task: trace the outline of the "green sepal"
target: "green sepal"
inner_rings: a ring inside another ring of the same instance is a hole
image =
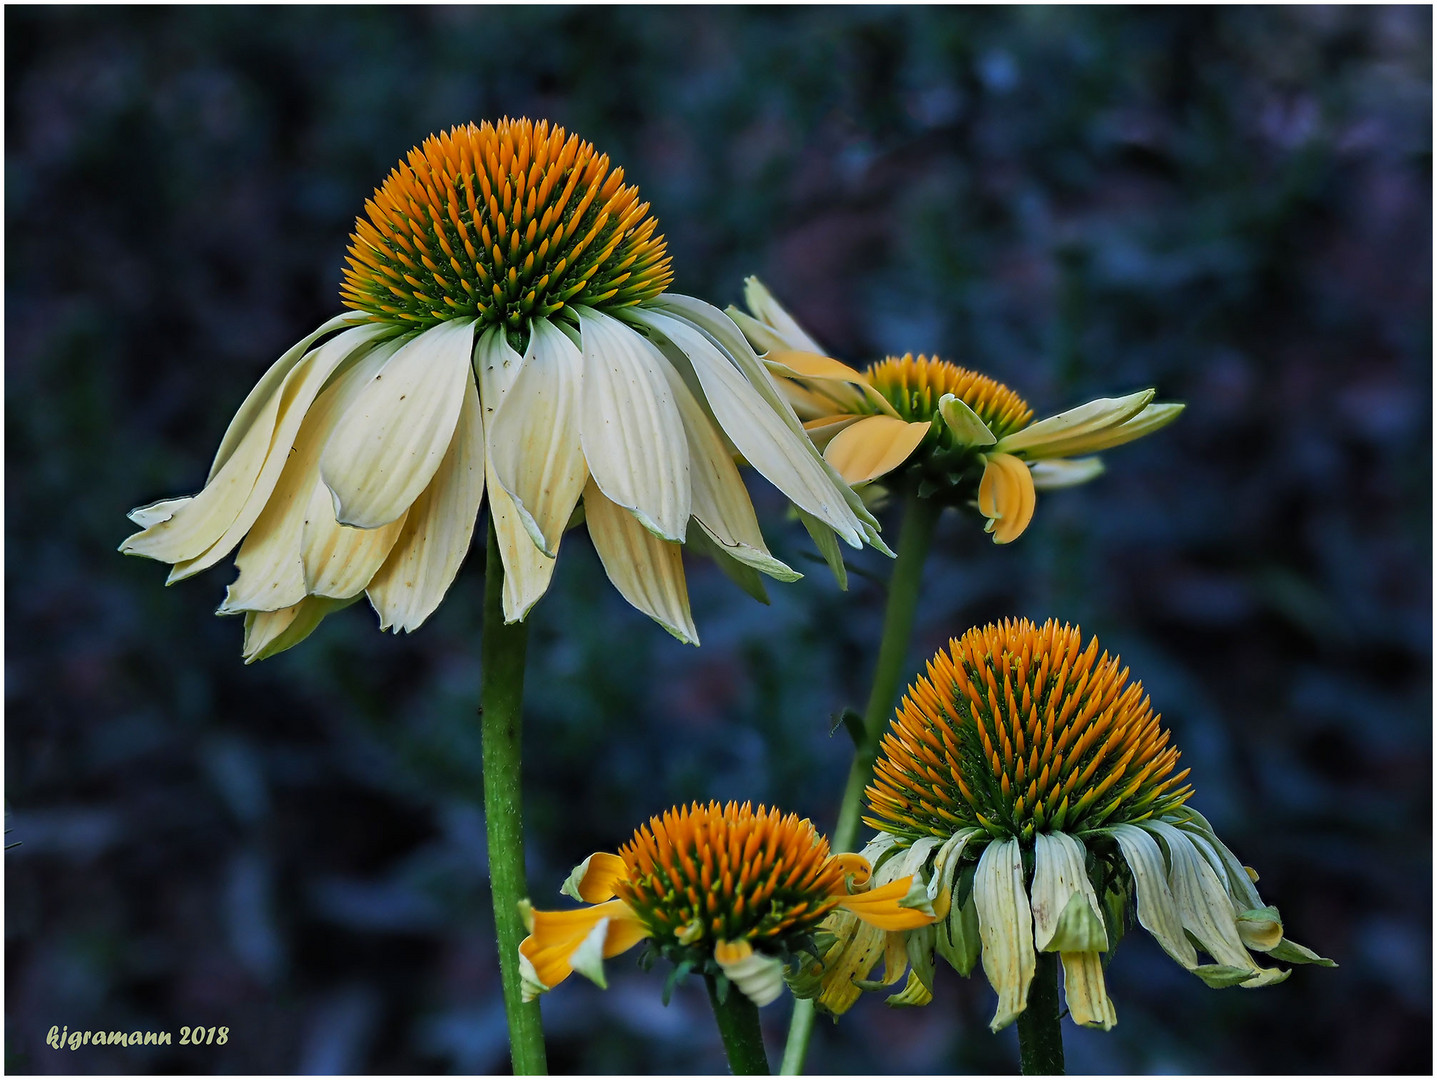
[[[1260,972],[1254,969],[1246,969],[1217,964],[1195,966],[1191,971],[1200,978],[1209,986],[1215,988],[1223,988],[1243,983],[1258,976]]]
[[[673,991],[692,971],[694,966],[691,961],[685,960],[674,967],[670,972],[665,981],[662,992],[662,1003],[665,1007],[669,1005]]]

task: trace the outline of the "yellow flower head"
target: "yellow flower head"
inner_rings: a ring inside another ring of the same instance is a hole
[[[352,313],[331,319],[294,346],[267,371],[230,423],[202,492],[141,507],[129,515],[140,528],[120,550],[173,564],[172,582],[209,568],[236,548],[238,575],[218,613],[245,615],[245,659],[261,659],[298,643],[330,612],[367,596],[385,628],[414,630],[437,608],[467,553],[481,506],[487,503],[503,565],[505,618],[520,621],[547,590],[563,534],[581,515],[607,573],[625,598],[682,640],[696,643],[680,551],[687,542],[760,593],[759,572],[786,581],[799,576],[769,553],[733,458],[733,450],[789,497],[812,528],[820,524],[853,545],[877,542],[876,523],[816,449],[732,319],[700,300],[668,293],[669,262],[646,203],[590,144],[546,122],[505,120],[456,128],[425,140],[386,179],[356,224],[342,294]]]
[[[1025,1008],[1038,952],[1060,953],[1069,1012],[1076,1023],[1108,1029],[1117,1015],[1106,993],[1101,955],[1114,947],[1133,916],[1177,962],[1213,986],[1262,986],[1283,980],[1288,971],[1258,966],[1252,951],[1289,963],[1332,963],[1285,938],[1279,912],[1263,903],[1254,886],[1257,879],[1216,836],[1206,819],[1185,804],[1192,791],[1175,770],[1178,755],[1137,680],[1075,627],[1012,620],[971,630],[935,657],[909,691],[881,747],[865,821],[882,831],[863,852],[876,867],[875,883],[895,874],[918,874],[940,922],[899,934],[876,934],[834,915],[826,927],[836,938],[803,990],[831,1012],[847,1009],[861,990],[894,983],[911,963],[908,985],[890,1002],[925,1005],[931,998],[935,954],[966,976],[980,958],[999,999],[993,1030],[1011,1023]],[[864,981],[880,954],[888,955],[888,972],[881,984]]]
[[[749,278],[745,292],[751,314],[730,307],[730,313],[765,360],[825,457],[851,485],[861,486],[900,473],[921,495],[955,505],[975,502],[997,544],[1010,542],[1026,531],[1036,505],[1036,490],[1068,487],[1088,481],[1103,472],[1101,460],[1087,455],[1131,441],[1169,424],[1182,410],[1182,404],[1154,403],[1155,391],[1148,390],[1115,399],[1102,398],[1034,423],[1032,409],[1015,391],[989,377],[932,356],[888,357],[861,372],[828,356],[755,278]]]
[[[575,970],[606,986],[601,962],[648,938],[656,951],[686,969],[722,974],[758,1005],[768,1004],[782,991],[784,965],[797,952],[811,948],[810,935],[831,911],[841,907],[874,926],[896,931],[921,926],[934,921],[925,893],[914,889],[912,877],[876,889],[870,887],[870,867],[860,855],[830,855],[828,844],[808,820],[773,809],[715,802],[675,808],[641,826],[617,854],[596,853],[577,866],[561,891],[593,906],[564,912],[527,911],[530,933],[519,948],[527,998],[549,990]]]

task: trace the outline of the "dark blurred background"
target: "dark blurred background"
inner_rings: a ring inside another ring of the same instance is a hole
[[[676,290],[729,304],[755,272],[840,358],[933,350],[1008,381],[1044,415],[1097,395],[1152,386],[1190,406],[1172,429],[1108,455],[1107,477],[1042,499],[1033,527],[1012,547],[994,548],[972,518],[946,517],[928,572],[912,667],[952,634],[1003,614],[1073,619],[1124,655],[1176,733],[1202,810],[1261,880],[1294,937],[1340,962],[1257,992],[1209,990],[1133,933],[1108,972],[1120,1023],[1110,1035],[1066,1028],[1070,1068],[1082,1072],[1431,1072],[1431,11],[1427,8],[906,9],[6,8],[6,826],[6,1067],[13,1072],[485,1072],[508,1068],[485,866],[476,708],[482,561],[472,557],[438,614],[413,637],[382,636],[367,605],[342,612],[293,653],[245,668],[239,622],[214,618],[230,567],[165,590],[165,566],[116,554],[130,506],[197,489],[229,417],[269,362],[338,307],[340,263],[355,213],[400,155],[436,128],[507,114],[552,117],[609,152],[652,203],[676,260]],[[567,543],[553,590],[532,615],[526,766],[531,891],[552,904],[570,866],[676,801],[714,797],[774,801],[831,828],[850,750],[831,718],[866,696],[887,560],[865,551],[842,595],[772,490],[754,483],[774,550],[812,572],[761,608],[703,563],[690,569],[702,649],[686,648],[621,602],[583,538]],[[719,1044],[697,983],[660,1006],[662,974],[613,960],[607,993],[575,978],[543,1001],[555,1071],[722,1072]],[[1016,1039],[987,1033],[993,992],[944,968],[934,1005],[895,1012],[874,996],[814,1039],[815,1071],[1012,1071]],[[48,1028],[173,1029],[192,1024],[228,1026],[224,1047],[50,1050]],[[763,1012],[776,1063],[791,1004],[787,998]]]

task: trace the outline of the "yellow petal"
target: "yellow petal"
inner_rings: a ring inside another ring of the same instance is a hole
[[[1036,969],[1032,919],[1025,885],[1019,841],[1014,840],[989,843],[980,858],[975,875],[973,893],[979,919],[984,971],[999,997],[998,1007],[989,1027],[995,1032],[1012,1023],[1027,1006],[1028,989]]]
[[[561,892],[583,902],[595,904],[609,900],[616,895],[615,886],[627,877],[627,868],[622,858],[611,853],[599,852],[592,855],[576,866],[562,888]]]
[[[989,519],[988,531],[992,533],[995,544],[1006,544],[1018,538],[1026,529],[1032,518],[1036,503],[1036,496],[1028,466],[1021,460],[1007,453],[990,453],[985,456],[985,469],[979,486],[978,503],[980,512]]]
[[[858,412],[875,411],[896,418],[898,413],[882,394],[872,386],[867,377],[855,369],[830,357],[810,352],[781,350],[768,353],[764,361],[769,371],[790,379],[798,379],[820,384],[809,388],[821,396],[827,396],[837,408],[833,411]]]
[[[909,458],[932,428],[928,421],[913,423],[885,416],[870,416],[842,431],[829,442],[823,456],[839,473],[848,484],[855,485],[868,482],[896,468]]]
[[[1107,995],[1101,959],[1097,952],[1061,952],[1064,975],[1065,998],[1071,1018],[1079,1025],[1110,1030],[1117,1022],[1115,1007]]]
[[[430,485],[421,493],[403,520],[403,528],[384,563],[369,583],[366,591],[380,618],[381,629],[411,632],[425,622],[443,599],[469,551],[485,487],[484,434],[479,397],[472,378],[465,384],[464,399],[453,439]]]
[[[846,414],[831,414],[805,421],[802,426],[811,440],[820,450],[824,449],[834,436],[848,427],[866,418],[862,415]]]
[[[681,545],[662,540],[640,524],[633,515],[608,499],[591,479],[583,496],[588,530],[596,551],[611,581],[629,603],[652,618],[681,641],[697,645],[698,637],[690,611],[681,556]]]
[[[472,379],[474,320],[458,319],[438,324],[408,342],[361,391],[340,420],[321,454],[320,473],[334,497],[334,516],[339,523],[360,528],[375,528],[393,521],[406,511],[430,482],[451,443],[463,401],[465,384]]]
[[[578,307],[583,347],[583,377],[579,413],[583,454],[595,484],[610,501],[630,511],[643,526],[662,539],[682,543],[692,507],[687,443],[680,416],[661,368],[669,363],[653,344],[625,324],[592,309]]]
[[[552,912],[532,911],[530,934],[520,943],[520,953],[528,962],[534,985],[526,988],[526,999],[531,1000],[535,993],[551,989],[572,974],[574,955],[599,924],[607,921],[600,955],[605,958],[617,955],[650,935],[629,907],[618,899],[595,906],[571,911]]]
[[[927,925],[936,921],[925,889],[915,876],[908,876],[878,888],[844,897],[839,902],[839,906],[851,912],[866,922],[884,931],[903,931]]]
[[[530,343],[517,377],[496,412],[489,436],[495,474],[510,496],[532,538],[552,557],[557,556],[558,544],[589,475],[580,438],[580,402],[585,359],[579,349],[545,318],[532,321]]]

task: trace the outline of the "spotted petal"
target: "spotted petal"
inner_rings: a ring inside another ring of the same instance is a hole
[[[1011,1024],[1027,1006],[1028,989],[1036,969],[1032,916],[1025,887],[1020,845],[1016,839],[989,843],[979,860],[974,879],[974,898],[977,909],[982,941],[982,960],[984,971],[999,997],[998,1008],[989,1027],[995,1032]]]
[[[1098,952],[1107,950],[1108,939],[1097,896],[1087,876],[1085,866],[1086,852],[1080,840],[1061,832],[1036,834],[1035,839],[1035,865],[1031,897],[1036,949],[1046,952]]]

